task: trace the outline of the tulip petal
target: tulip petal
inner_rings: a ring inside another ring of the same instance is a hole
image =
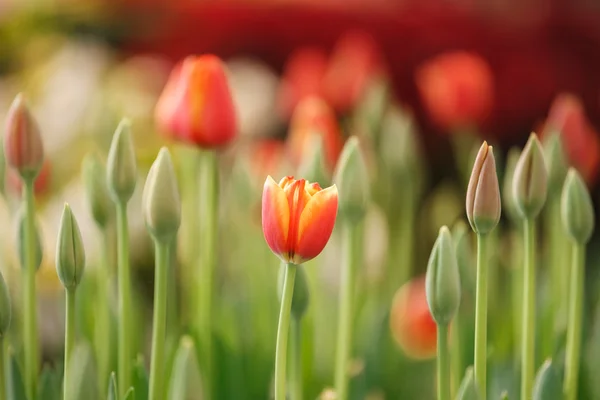
[[[300,217],[298,228],[297,240],[294,253],[294,263],[299,264],[315,257],[321,252],[327,243],[332,233],[336,218],[338,206],[338,188],[335,185],[318,192],[314,195],[306,205]]]
[[[287,257],[289,250],[287,243],[288,238],[290,215],[290,211],[286,194],[280,186],[273,180],[271,176],[268,176],[264,185],[262,201],[262,226],[265,239],[271,250],[282,258]]]

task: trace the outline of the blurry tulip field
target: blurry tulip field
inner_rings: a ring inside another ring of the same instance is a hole
[[[482,56],[472,51],[444,51],[422,62],[412,77],[428,126],[435,126],[435,134],[423,134],[421,118],[393,92],[391,78],[374,39],[357,30],[341,37],[330,54],[311,47],[294,50],[280,74],[251,59],[225,60],[213,54],[191,54],[175,64],[152,54],[123,58],[100,43],[48,35],[28,42],[21,68],[0,79],[0,114],[4,114],[0,209],[0,399],[24,400],[301,399],[343,400],[600,399],[600,371],[599,244],[595,229],[595,191],[600,161],[600,140],[577,93],[557,93],[540,124],[523,133],[515,148],[486,133],[485,121],[494,109],[494,70]]]

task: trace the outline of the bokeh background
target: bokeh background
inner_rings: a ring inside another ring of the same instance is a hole
[[[400,153],[418,171],[403,180],[390,180],[385,167],[390,157],[379,139],[366,140],[372,158],[375,199],[365,226],[365,251],[356,321],[354,397],[358,399],[427,399],[433,396],[434,360],[416,360],[410,349],[399,347],[389,326],[392,297],[405,281],[419,282],[439,226],[464,219],[464,194],[474,145],[483,138],[496,144],[501,179],[506,152],[514,145],[523,146],[531,130],[543,134],[549,124],[561,129],[569,159],[582,170],[598,203],[597,175],[600,158],[600,4],[591,0],[462,1],[360,0],[112,1],[2,0],[0,7],[0,117],[18,92],[25,91],[43,132],[48,160],[37,186],[45,259],[39,283],[43,294],[40,302],[45,358],[49,363],[62,352],[61,290],[53,269],[55,238],[63,202],[68,199],[79,218],[92,269],[100,248],[82,188],[79,163],[88,151],[106,152],[116,125],[124,115],[132,119],[142,176],[165,141],[154,125],[154,107],[173,65],[188,54],[214,53],[226,60],[240,123],[240,138],[222,157],[224,202],[221,218],[224,241],[220,247],[218,346],[220,392],[224,399],[266,399],[271,378],[277,311],[277,263],[261,237],[257,200],[265,174],[294,173],[287,163],[285,141],[295,105],[308,95],[320,95],[332,106],[340,123],[341,139],[356,133],[368,138],[379,137],[388,106],[395,105],[410,124],[413,154]],[[323,255],[308,266],[313,296],[306,329],[305,350],[306,398],[314,398],[332,383],[340,241],[335,235]],[[502,307],[512,301],[510,282],[515,257],[509,256],[511,223],[504,216],[502,229],[508,239],[498,241],[496,259],[498,284],[492,285],[490,320],[493,368],[490,389],[496,396],[504,389],[517,394],[518,363],[515,357],[514,317]],[[137,317],[140,334],[149,340],[153,270],[151,246],[139,214],[131,211],[132,241],[138,299]],[[600,384],[589,378],[600,372],[596,322],[598,238],[594,236],[590,253],[585,332],[591,361],[584,364],[582,398],[600,398]],[[18,198],[18,181],[6,171],[3,181],[0,234],[8,280],[15,270],[13,218]],[[422,296],[416,295],[414,326],[396,328],[416,330],[416,337],[431,335]],[[540,310],[556,296],[552,284],[541,281]],[[540,359],[561,351],[559,341],[541,344]],[[84,335],[93,336],[93,317],[80,327]],[[179,324],[177,304],[170,315],[173,327]],[[463,361],[466,367],[473,354],[465,345]],[[390,280],[388,273],[397,269],[409,272]],[[408,218],[408,225],[391,221]],[[177,336],[173,335],[171,349],[176,348]],[[464,342],[470,343],[468,327]]]

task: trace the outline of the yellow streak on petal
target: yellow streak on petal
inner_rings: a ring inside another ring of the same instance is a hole
[[[287,244],[289,230],[290,212],[288,201],[286,194],[280,186],[275,182],[271,176],[268,176],[265,182],[263,193],[262,212],[262,218],[263,232],[266,240],[272,250],[280,256],[289,251]]]

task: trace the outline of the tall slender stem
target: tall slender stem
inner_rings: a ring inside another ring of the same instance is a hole
[[[131,361],[131,328],[130,319],[131,307],[129,251],[129,239],[127,209],[127,203],[122,202],[117,204],[117,225],[118,247],[118,275],[119,297],[119,307],[118,352],[119,354],[118,367],[119,378],[118,385],[120,396],[124,396],[130,386],[131,369],[130,365]]]
[[[110,266],[109,257],[110,235],[108,229],[104,228],[101,233],[102,241],[102,245],[100,253],[100,264],[97,271],[96,284],[98,299],[96,303],[97,311],[97,316],[94,335],[95,335],[96,356],[98,364],[98,380],[104,384],[99,385],[100,394],[101,398],[106,398],[107,394],[106,392],[107,386],[105,383],[109,381],[110,367],[110,332],[110,296],[108,287],[110,280]]]
[[[286,365],[288,334],[290,322],[291,307],[297,266],[293,264],[287,264],[285,274],[283,291],[280,308],[279,319],[277,334],[276,354],[275,367],[275,400],[286,400]]]
[[[452,334],[449,339],[451,348],[450,352],[451,368],[450,381],[451,379],[451,397],[453,398],[458,390],[464,373],[465,367],[463,367],[463,346],[462,342],[464,318],[461,314],[460,308],[452,322]]]
[[[524,259],[523,300],[522,340],[521,353],[522,360],[521,371],[521,398],[526,399],[532,397],[532,392],[535,368],[535,281],[535,224],[533,219],[525,219],[524,224],[525,261]]]
[[[39,367],[39,351],[37,320],[36,282],[35,247],[35,216],[34,193],[34,180],[30,179],[23,182],[23,197],[25,204],[24,255],[25,270],[24,279],[24,331],[25,373],[26,391],[28,398],[32,399],[36,397],[37,391],[37,378]]]
[[[567,335],[564,389],[566,400],[573,400],[577,399],[577,393],[579,374],[579,366],[581,349],[582,315],[583,309],[584,285],[585,247],[580,244],[574,244],[572,250],[572,259],[569,298],[569,321]]]
[[[63,400],[69,400],[70,391],[69,390],[70,385],[69,376],[71,372],[70,367],[71,356],[74,348],[75,330],[75,289],[66,289],[65,337],[64,362],[63,395]]]
[[[149,400],[159,400],[164,398],[163,380],[164,376],[165,352],[166,321],[167,315],[167,298],[168,276],[169,252],[169,243],[155,240],[155,273],[154,306],[152,344],[151,365],[149,391]]]
[[[5,348],[6,344],[3,336],[0,336],[0,400],[4,400],[7,399],[6,375],[6,371],[5,367],[6,363],[5,352]]]
[[[448,343],[448,326],[438,325],[437,328],[437,368],[438,390],[438,400],[450,400],[451,396],[450,381],[450,357]]]
[[[202,227],[201,263],[200,270],[201,276],[198,282],[199,304],[200,309],[199,316],[199,326],[201,342],[203,346],[206,382],[205,390],[207,398],[217,398],[211,385],[214,377],[212,347],[212,320],[214,280],[217,246],[218,202],[218,163],[216,151],[203,152],[202,181],[201,179],[203,199],[201,219]]]
[[[359,260],[357,254],[360,250],[361,242],[360,230],[357,224],[346,221],[343,227],[344,233],[344,261],[341,272],[340,301],[337,346],[337,355],[335,375],[335,387],[338,400],[346,400],[348,395],[348,376],[352,337],[353,300],[354,298],[355,274]]]
[[[487,353],[487,305],[488,267],[487,246],[488,236],[479,233],[477,243],[477,266],[476,289],[476,305],[475,328],[475,343],[474,368],[475,378],[480,394],[481,400],[485,400],[487,393],[486,381]]]
[[[291,322],[290,347],[290,357],[291,359],[289,372],[290,392],[290,400],[303,400],[302,364],[301,341],[302,338],[301,333],[301,319],[293,317]]]

